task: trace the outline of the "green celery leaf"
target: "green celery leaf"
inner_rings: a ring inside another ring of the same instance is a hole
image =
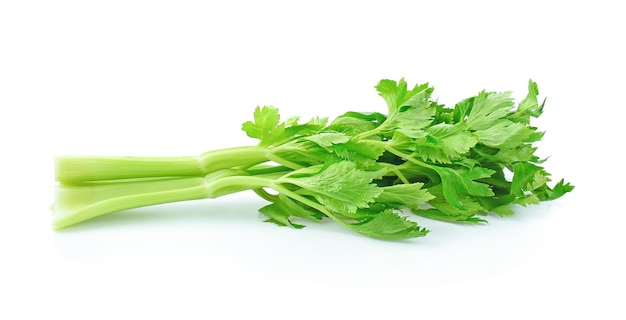
[[[264,135],[274,129],[278,124],[280,120],[279,112],[277,108],[270,106],[266,106],[262,107],[257,106],[254,112],[254,122],[250,121],[243,124],[243,129],[250,137],[258,139],[262,139]]]
[[[336,144],[328,147],[328,150],[332,151],[342,159],[351,161],[357,163],[360,168],[372,167],[376,165],[376,160],[385,152],[384,146],[372,140],[361,140],[357,142],[352,141],[342,144]]]
[[[396,110],[403,101],[407,91],[407,85],[403,78],[398,82],[392,80],[384,79],[377,84],[376,88],[380,96],[386,101],[388,108],[388,114],[391,114],[396,111]]]
[[[308,122],[301,124],[297,122],[297,118],[291,121],[289,119],[285,123],[286,127],[283,134],[279,139],[286,139],[294,137],[311,135],[317,133],[323,129],[324,129],[328,121],[328,118],[321,118],[318,117],[310,119]]]
[[[352,136],[361,133],[373,130],[377,127],[377,124],[371,121],[366,120],[354,117],[344,116],[339,116],[325,129],[344,133]]]
[[[392,136],[392,140],[397,139],[396,134],[400,134],[410,139],[410,143],[414,145],[415,143],[413,139],[417,139],[422,138],[427,136],[427,132],[421,129],[418,129],[412,128],[410,129],[398,129],[394,131]],[[414,150],[416,146],[414,146],[410,149]]]
[[[314,142],[320,146],[326,148],[336,144],[342,144],[347,142],[350,140],[350,136],[344,133],[338,132],[323,132],[316,134],[305,137],[304,139]]]
[[[297,122],[297,118],[293,117],[278,126],[276,131],[272,132],[270,136],[264,140],[266,145],[272,145],[276,146],[281,145],[295,139],[312,135],[319,133],[323,129],[324,129],[327,122],[327,118],[314,118],[307,122],[301,124]]]
[[[321,220],[324,216],[324,214],[314,209],[299,202],[294,201],[290,198],[280,193],[278,197],[280,202],[284,204],[289,211],[292,216],[308,219],[314,221]]]
[[[524,144],[525,141],[534,133],[534,129],[523,124],[504,119],[500,119],[494,123],[489,127],[485,129],[475,131],[475,134],[479,142],[493,148],[514,148]]]
[[[512,209],[507,205],[503,205],[503,206],[496,207],[491,209],[491,211],[497,214],[501,217],[507,216],[511,216],[515,214],[515,211]]]
[[[514,173],[511,185],[511,193],[519,197],[524,196],[525,191],[531,191],[543,185],[549,181],[549,174],[544,171],[542,167],[529,162],[517,162],[512,164],[513,173]]]
[[[317,201],[333,211],[338,212],[354,212],[358,209],[367,207],[383,191],[379,187],[372,183],[372,180],[381,176],[383,172],[373,171],[366,171],[358,169],[355,163],[347,161],[341,161],[324,167],[320,172],[310,176],[281,178],[277,180],[280,183],[290,183],[302,188],[299,192],[300,194],[313,196]]]
[[[261,107],[256,107],[254,114],[254,122],[250,121],[245,122],[242,126],[242,129],[246,132],[249,137],[259,139],[260,141],[259,146],[266,146],[271,145],[271,143],[276,137],[281,135],[284,131],[285,127],[284,123],[279,125],[280,116],[277,108],[270,106]]]
[[[491,211],[495,208],[506,206],[516,203],[517,196],[513,195],[506,193],[508,194],[499,195],[492,197],[480,197],[476,199],[480,204],[486,211]]]
[[[496,153],[495,158],[499,161],[503,163],[510,163],[524,161],[531,161],[535,162],[540,159],[534,155],[537,149],[537,148],[529,144],[524,144],[520,146],[512,149],[501,149]]]
[[[414,165],[410,162],[407,161],[398,166],[398,168],[405,177],[411,182],[421,182],[425,183],[425,186],[430,187],[441,183],[441,178],[437,172],[433,168],[429,167],[428,168],[421,166]]]
[[[495,93],[482,91],[473,100],[473,104],[470,112],[466,120],[466,122],[470,130],[483,130],[492,126],[496,121],[509,115],[511,109],[514,105],[514,102],[510,92]]]
[[[392,80],[385,79],[380,81],[376,87],[379,94],[387,103],[388,109],[388,116],[398,111],[399,107],[421,105],[423,99],[429,97],[433,90],[433,88],[429,87],[428,83],[417,85],[411,90],[407,90],[407,83],[403,78],[397,82]]]
[[[303,165],[304,166],[310,166],[322,164],[326,162],[331,158],[336,157],[336,156],[326,149],[311,141],[303,139],[298,139],[281,145],[272,149],[272,152],[277,156],[285,160]]]
[[[530,127],[529,125],[529,128],[533,130],[532,134],[531,134],[523,141],[526,142],[533,142],[540,141],[543,137],[545,134],[545,132],[543,132],[535,131],[538,129],[535,127]]]
[[[451,163],[451,160],[457,159],[466,153],[476,144],[477,140],[470,132],[464,130],[465,126],[462,124],[451,124],[441,123],[425,129],[428,135],[415,141],[415,155],[424,160],[439,163]]]
[[[467,195],[483,197],[495,196],[489,185],[475,181],[482,178],[488,178],[496,171],[478,167],[470,169],[464,168],[455,170],[455,169],[446,167],[432,166],[433,169],[438,173],[441,178],[443,191],[443,194],[450,204],[460,209],[467,209],[462,201]]]
[[[475,216],[477,214],[485,214],[487,211],[477,200],[482,198],[475,199],[470,197],[465,197],[461,199],[462,208],[452,205],[444,196],[442,185],[438,185],[427,189],[435,197],[427,203],[434,208],[426,209],[411,208],[412,213],[424,217],[441,221],[456,222],[468,222],[473,223],[484,222],[486,221]]]
[[[390,114],[385,123],[384,123],[378,128],[385,136],[390,137],[396,132],[400,132],[412,138],[416,138],[422,135],[422,129],[426,128],[433,120],[436,110],[432,102],[428,101],[422,94],[418,94],[419,98],[413,98],[413,104],[410,106],[404,106],[397,109],[397,112]]]
[[[436,209],[434,208],[419,210],[415,210],[411,212],[417,215],[425,218],[447,222],[454,222],[477,223],[488,222],[480,217],[476,217],[470,210],[460,210],[449,205],[444,203],[439,203],[440,207]],[[448,212],[453,210],[457,210],[456,214],[452,214]]]
[[[538,104],[537,96],[539,93],[538,87],[536,82],[529,80],[528,89],[528,93],[526,97],[521,101],[516,111],[511,117],[512,120],[528,124],[530,120],[530,117],[538,117],[542,114],[545,103],[545,98],[541,105]]]
[[[455,123],[458,123],[466,120],[472,109],[474,101],[474,97],[470,97],[461,101],[456,104],[453,113],[453,119]]]
[[[429,231],[426,229],[419,226],[416,222],[409,220],[394,213],[392,209],[388,209],[357,223],[351,224],[347,224],[349,228],[359,233],[373,238],[385,240],[401,240],[425,236]]]
[[[539,158],[533,154],[538,150],[530,144],[524,144],[512,149],[503,148],[503,149],[492,148],[481,144],[475,146],[472,150],[474,152],[480,157],[484,158],[486,160],[493,161],[504,164],[510,164],[514,162],[529,161],[534,162],[538,162]]]
[[[454,118],[454,110],[449,108],[447,108],[443,105],[435,103],[434,106],[435,110],[436,110],[434,118],[432,124],[445,123],[452,124],[456,123],[455,119]]]
[[[242,125],[242,129],[246,132],[249,137],[260,139],[259,146],[264,146],[279,145],[299,137],[311,135],[321,131],[327,124],[327,118],[314,118],[306,123],[298,124],[298,117],[290,117],[284,122],[280,123],[280,116],[277,108],[270,106],[256,107],[254,114],[254,121],[247,121]]]
[[[382,188],[382,192],[375,201],[378,203],[382,203],[398,209],[405,208],[417,208],[420,204],[424,204],[435,197],[425,189],[422,189],[424,183],[414,183],[410,184],[399,184]]]
[[[381,212],[387,210],[392,210],[393,208],[378,202],[374,202],[370,206],[363,208],[358,209],[357,211],[352,213],[344,212],[339,213],[337,212],[332,214],[339,217],[351,220],[361,221],[372,218],[377,215]]]
[[[551,188],[546,185],[543,186],[537,190],[536,190],[538,198],[542,201],[552,200],[556,199],[573,190],[574,186],[569,183],[567,183],[562,179],[556,184],[554,188]]]
[[[520,197],[516,198],[515,202],[513,203],[518,204],[525,207],[525,206],[539,204],[540,200],[535,194],[531,194]]]
[[[259,213],[260,212],[269,218],[266,222],[271,222],[278,225],[283,226],[290,226],[296,228],[302,228],[305,226],[298,224],[292,223],[289,219],[290,216],[292,216],[290,208],[281,201],[277,201],[273,203],[259,209]]]
[[[431,106],[429,102],[424,101],[424,104],[419,106],[415,106],[405,109],[403,107],[394,120],[397,122],[397,130],[406,134],[410,136],[409,132],[420,131],[431,123],[435,114],[436,109]]]
[[[353,118],[363,120],[370,122],[376,126],[380,125],[381,124],[386,120],[387,116],[378,112],[361,112],[349,111],[338,117],[338,119],[341,118]]]
[[[393,136],[390,142],[391,147],[404,153],[410,154],[414,152],[416,148],[415,140],[409,136],[399,131],[396,131]],[[418,132],[413,132],[413,136],[418,137],[424,137],[428,134],[424,131],[421,131],[421,136],[416,133]]]

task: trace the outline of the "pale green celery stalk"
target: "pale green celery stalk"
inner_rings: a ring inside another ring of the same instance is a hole
[[[277,173],[255,176],[239,175],[242,171],[232,170],[224,170],[215,172],[204,177],[184,177],[172,179],[148,179],[144,181],[124,181],[101,184],[77,186],[60,185],[55,188],[55,203],[53,207],[53,227],[58,230],[95,217],[114,212],[135,208],[165,203],[208,198],[214,198],[228,194],[250,189],[256,189],[269,186],[284,173]]]
[[[220,170],[241,166],[251,166],[268,161],[273,159],[270,149],[254,146],[209,151],[198,156],[176,157],[118,157],[96,156],[59,156],[55,157],[56,180],[63,184],[76,184],[88,181],[119,180],[124,179],[166,177],[201,177]]]

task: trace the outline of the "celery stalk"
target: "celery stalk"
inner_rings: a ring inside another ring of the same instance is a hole
[[[57,156],[55,160],[56,180],[63,184],[74,184],[87,181],[114,180],[152,177],[160,177],[203,176],[216,171],[241,166],[250,166],[268,161],[269,149],[253,146],[210,151],[197,156],[175,157],[117,157],[95,156]]]

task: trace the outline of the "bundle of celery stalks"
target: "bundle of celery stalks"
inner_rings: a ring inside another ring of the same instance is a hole
[[[524,206],[558,198],[574,188],[563,180],[549,187],[550,175],[541,165],[545,160],[536,156],[533,144],[542,138],[543,132],[530,125],[530,120],[541,115],[544,105],[538,103],[536,83],[529,81],[528,95],[516,105],[510,92],[481,92],[448,108],[431,98],[433,88],[426,84],[417,85],[410,89],[403,79],[399,81],[383,80],[375,87],[387,105],[387,113],[350,111],[329,122],[327,118],[315,118],[303,123],[296,116],[282,121],[276,108],[269,106],[256,108],[253,121],[244,122],[243,131],[260,142],[256,145],[210,151],[197,156],[167,157],[56,156],[56,186],[53,210],[53,226],[60,229],[106,214],[134,208],[171,202],[217,197],[250,189],[270,203],[259,210],[271,223],[302,229],[302,221],[330,219],[358,233],[378,239],[397,240],[424,236],[430,231],[418,225],[416,218],[422,217],[450,222],[481,223],[490,212],[504,217],[513,214],[514,205]]]

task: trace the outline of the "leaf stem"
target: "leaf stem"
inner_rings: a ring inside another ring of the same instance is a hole
[[[269,187],[282,194],[300,202],[313,208],[321,212],[333,220],[346,227],[350,228],[350,224],[342,220],[333,214],[324,206],[318,203],[296,193],[278,184],[273,184]]]

